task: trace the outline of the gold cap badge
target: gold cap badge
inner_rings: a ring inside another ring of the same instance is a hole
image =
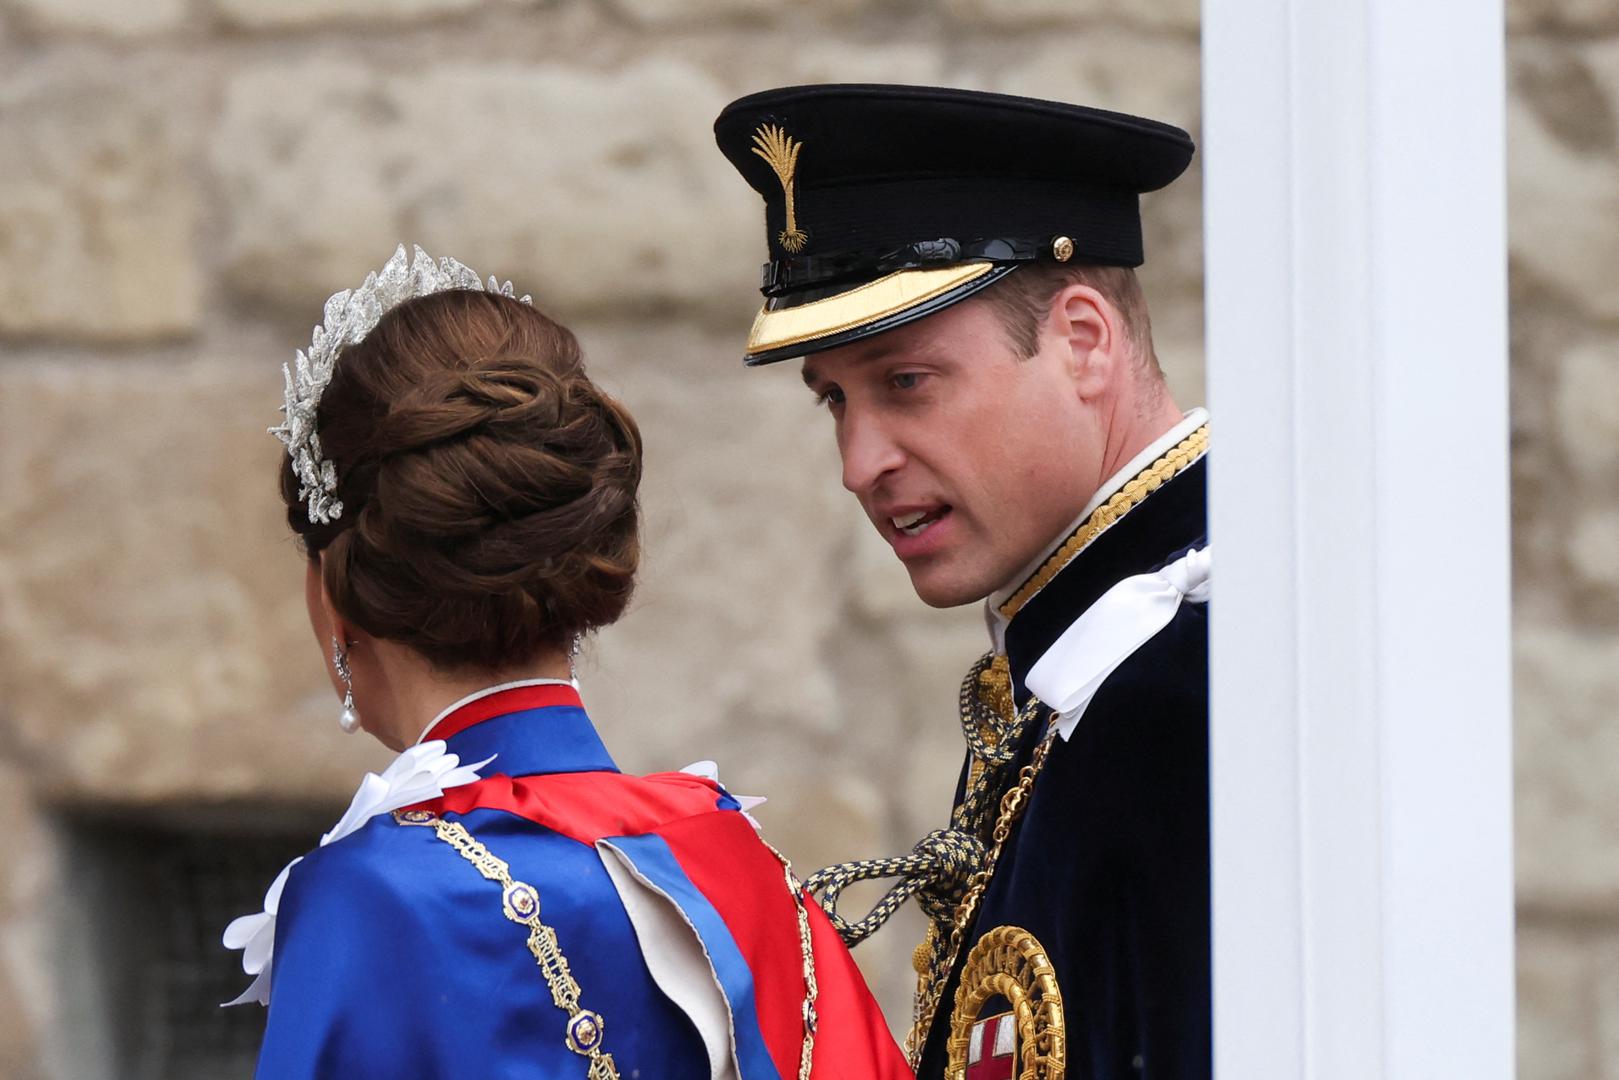
[[[777,238],[783,249],[795,254],[802,250],[809,236],[797,227],[796,218],[794,185],[797,162],[803,143],[789,136],[780,125],[762,124],[754,133],[752,151],[770,165],[783,187],[785,198],[785,217],[784,228]]]

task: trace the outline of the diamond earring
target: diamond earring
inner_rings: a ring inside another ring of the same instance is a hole
[[[352,673],[339,639],[334,635],[332,639],[333,652],[332,656],[334,667],[345,688],[343,707],[338,720],[340,728],[347,734],[352,734],[360,728],[360,719],[354,707],[352,687]]]
[[[578,683],[576,668],[576,663],[582,647],[582,635],[576,633],[571,640],[568,656],[569,674],[569,680],[577,689]]]

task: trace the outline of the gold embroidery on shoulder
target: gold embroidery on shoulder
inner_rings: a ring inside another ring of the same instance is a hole
[[[785,216],[784,229],[777,238],[783,249],[795,254],[803,249],[809,236],[797,227],[795,204],[795,178],[797,161],[803,144],[787,134],[781,126],[766,124],[760,126],[754,134],[752,152],[769,164],[783,187],[785,198]]]
[[[997,609],[1004,618],[1011,619],[1065,567],[1100,535],[1167,482],[1201,457],[1208,448],[1209,426],[1205,424],[1127,483],[1083,522],[1045,563]]]
[[[620,1080],[613,1056],[603,1051],[604,1018],[580,1005],[581,988],[573,976],[553,929],[540,919],[541,899],[535,887],[511,877],[508,864],[491,853],[458,822],[449,822],[429,813],[424,821],[418,812],[394,815],[399,823],[433,827],[437,836],[476,868],[483,877],[502,886],[502,907],[506,918],[529,929],[528,947],[541,969],[556,1006],[568,1015],[564,1038],[569,1049],[589,1060],[587,1080]]]

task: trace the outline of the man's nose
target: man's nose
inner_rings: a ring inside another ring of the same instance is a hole
[[[871,491],[882,477],[901,466],[905,459],[903,451],[879,418],[868,412],[849,409],[845,412],[839,441],[843,467],[842,482],[846,489],[857,495]]]

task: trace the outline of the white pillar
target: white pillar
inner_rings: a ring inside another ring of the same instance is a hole
[[[1496,1080],[1512,1076],[1514,1039],[1502,19],[1501,0],[1204,0],[1203,32],[1209,400],[1216,428],[1210,464],[1216,593],[1212,609],[1212,735],[1215,1058],[1219,1080]]]

